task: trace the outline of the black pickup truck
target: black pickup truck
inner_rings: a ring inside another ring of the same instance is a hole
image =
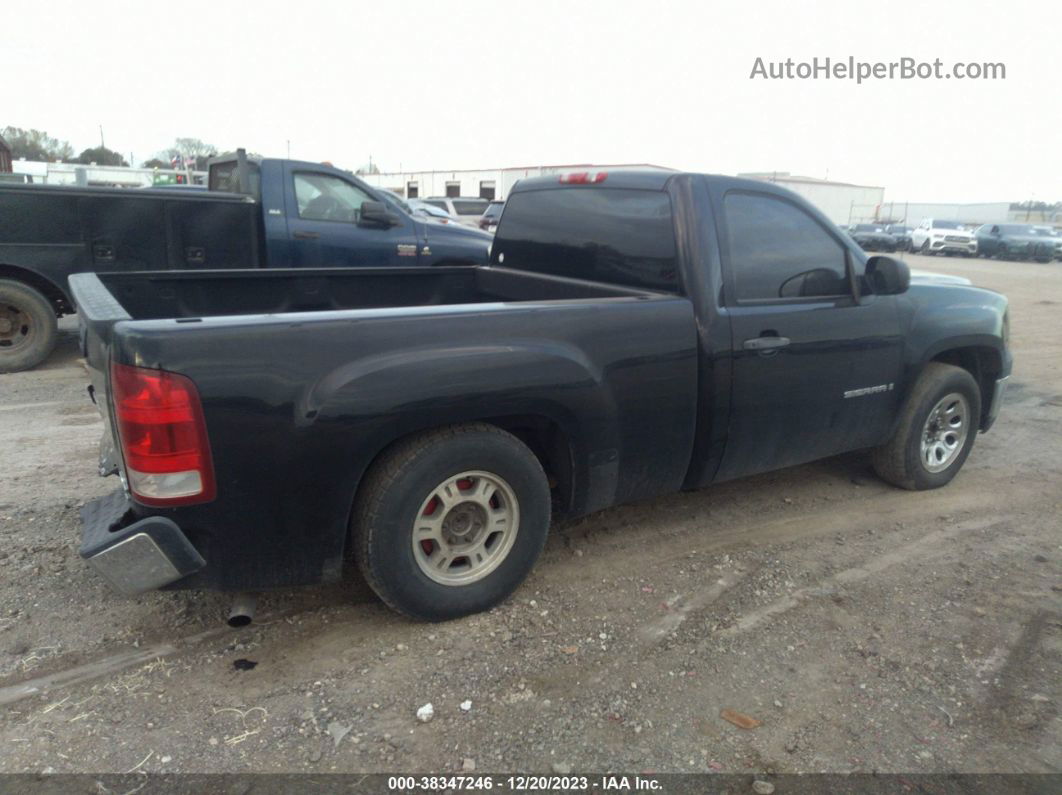
[[[75,303],[66,286],[72,273],[188,269],[302,267],[357,267],[487,263],[491,235],[465,227],[437,225],[412,216],[390,193],[372,188],[350,173],[326,165],[291,160],[250,158],[240,152],[210,161],[207,190],[95,188],[40,185],[0,185],[0,373],[29,369],[47,357],[57,340],[56,318],[74,311]]]
[[[136,592],[158,587],[254,590],[335,580],[352,558],[386,604],[418,618],[444,619],[488,608],[512,593],[537,560],[552,517],[569,516],[865,448],[883,479],[909,490],[942,487],[959,472],[979,432],[992,426],[1011,367],[1006,298],[991,291],[945,283],[911,283],[907,266],[886,256],[869,257],[802,198],[768,183],[673,172],[619,172],[523,180],[512,192],[496,236],[490,266],[425,269],[93,274],[72,276],[95,399],[107,422],[100,473],[120,473],[124,488],[84,509],[82,555],[119,590]]]

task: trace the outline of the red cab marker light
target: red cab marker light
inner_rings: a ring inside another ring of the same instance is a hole
[[[608,172],[577,172],[561,175],[558,180],[562,184],[593,184],[600,183],[606,180]]]
[[[130,490],[137,501],[147,505],[166,506],[212,501],[216,492],[212,461],[200,399],[194,383],[185,376],[170,372],[113,363],[111,367],[111,397]]]

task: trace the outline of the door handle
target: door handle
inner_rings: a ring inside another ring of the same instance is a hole
[[[746,350],[766,351],[787,346],[790,344],[790,339],[786,337],[774,336],[762,336],[750,339],[744,341],[743,346]]]
[[[296,231],[292,234],[295,239],[304,240],[319,239],[319,233],[310,231]]]

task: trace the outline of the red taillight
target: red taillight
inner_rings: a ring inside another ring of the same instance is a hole
[[[195,384],[185,376],[165,371],[114,363],[111,367],[111,395],[130,489],[137,501],[147,505],[166,506],[205,502],[213,499],[216,491],[210,451],[201,405]]]
[[[607,172],[577,172],[559,176],[559,182],[562,184],[590,184],[599,183],[605,181],[608,175]]]

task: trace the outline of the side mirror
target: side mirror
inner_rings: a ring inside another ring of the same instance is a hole
[[[390,212],[382,202],[372,201],[363,201],[357,223],[359,227],[386,228],[397,225],[401,222],[396,215]]]
[[[891,257],[880,255],[869,257],[866,265],[865,278],[873,293],[877,295],[895,295],[904,293],[908,290],[910,282],[910,270],[907,264]]]

